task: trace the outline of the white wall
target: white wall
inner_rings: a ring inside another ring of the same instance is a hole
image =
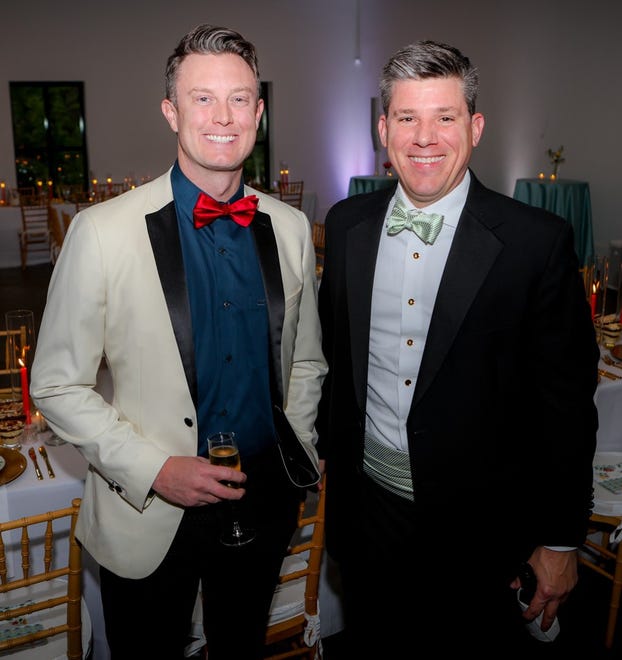
[[[377,83],[382,66],[395,49],[420,38],[443,40],[461,48],[480,69],[481,89],[478,109],[486,115],[486,129],[473,161],[475,173],[490,187],[512,195],[515,179],[550,171],[546,150],[563,145],[566,161],[560,168],[560,177],[590,181],[596,251],[608,250],[609,240],[622,239],[618,158],[622,152],[622,87],[619,80],[622,61],[622,4],[617,0],[476,0],[469,3],[462,0],[359,0],[361,64],[355,65],[357,0],[239,0],[215,3],[204,0],[106,0],[97,4],[83,0],[4,0],[0,8],[0,179],[15,184],[8,80],[84,80],[90,167],[96,177],[155,176],[168,168],[175,156],[175,139],[160,113],[166,59],[182,35],[200,21],[232,26],[257,45],[262,79],[273,81],[273,166],[287,160],[291,178],[304,178],[306,189],[318,193],[318,219],[322,219],[330,205],[346,195],[350,175],[374,173],[374,155],[370,132],[370,98],[378,95]]]

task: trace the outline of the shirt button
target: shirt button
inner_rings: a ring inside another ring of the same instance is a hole
[[[410,386],[412,383],[411,379],[407,379],[404,381],[406,386]]]
[[[414,252],[412,256],[412,258],[416,260],[420,258],[420,253],[416,252]]]
[[[411,339],[408,339],[406,342],[407,346],[412,346],[414,343],[415,342]]]
[[[188,418],[184,418],[184,422],[186,426],[191,427],[193,426],[193,422],[192,419]]]
[[[218,249],[218,254],[220,255],[224,255],[228,252],[227,251],[225,248],[221,247],[219,248]]]
[[[415,300],[411,298],[409,299],[408,300],[408,305],[411,306],[415,304]]]
[[[231,306],[231,302],[227,301],[224,301],[223,306],[225,309],[229,309]]]

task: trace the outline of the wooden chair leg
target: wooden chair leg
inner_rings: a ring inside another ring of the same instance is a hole
[[[608,620],[607,624],[605,645],[607,649],[612,649],[619,611],[620,601],[622,594],[622,542],[617,546],[615,569],[613,581]]]

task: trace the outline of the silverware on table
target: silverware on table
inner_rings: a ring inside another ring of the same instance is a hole
[[[40,469],[38,465],[37,458],[33,447],[29,447],[28,454],[32,461],[34,465],[38,481],[39,480],[43,480],[43,476]]]
[[[47,451],[44,446],[40,445],[42,446],[37,447],[39,452],[45,461],[49,478],[55,478],[55,474],[48,457]]]

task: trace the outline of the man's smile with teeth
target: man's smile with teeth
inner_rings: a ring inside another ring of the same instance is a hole
[[[438,162],[442,160],[444,156],[428,157],[418,157],[414,156],[409,158],[415,162],[425,164]]]
[[[210,135],[209,135],[204,136],[209,140],[211,141],[223,143],[233,141],[235,138],[235,136]]]

